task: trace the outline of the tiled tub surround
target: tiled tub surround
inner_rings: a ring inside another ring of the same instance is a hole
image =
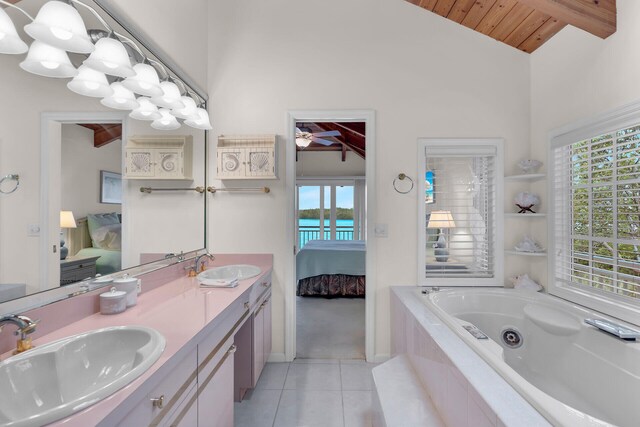
[[[120,314],[112,315],[100,315],[97,301],[99,290],[33,310],[24,314],[42,319],[33,341],[35,346],[80,333],[109,326],[138,325],[150,327],[159,331],[166,338],[166,347],[159,360],[141,376],[127,386],[103,400],[63,420],[50,424],[68,427],[105,426],[126,425],[121,423],[122,418],[135,408],[137,404],[147,396],[155,386],[176,369],[178,363],[195,352],[197,345],[219,327],[228,323],[230,313],[237,306],[242,306],[244,300],[265,289],[261,284],[269,280],[272,269],[272,254],[243,254],[239,255],[216,255],[216,261],[210,262],[208,268],[237,263],[252,264],[262,268],[259,276],[241,281],[237,288],[223,289],[201,288],[195,278],[186,278],[185,262],[143,276],[143,293],[139,296],[137,305]],[[83,316],[80,320],[74,312],[79,313]],[[4,353],[2,361],[11,354]]]
[[[420,296],[428,308],[432,310],[542,414],[555,425],[575,427],[610,426],[630,427],[637,426],[640,419],[640,406],[636,403],[640,392],[640,347],[638,343],[621,340],[584,323],[587,318],[607,318],[601,314],[546,294],[514,289],[468,289],[451,289]],[[520,346],[508,347],[502,340],[503,332],[511,339],[513,329],[521,335]],[[462,328],[473,324],[490,337],[485,340],[478,340]],[[610,318],[612,322],[623,323]]]
[[[445,423],[449,427],[551,427],[550,423],[539,413],[455,333],[447,326],[424,304],[423,297],[417,287],[391,287],[391,346],[392,356],[407,354],[413,368]]]

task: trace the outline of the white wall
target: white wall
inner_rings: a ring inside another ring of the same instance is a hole
[[[333,176],[364,176],[366,171],[366,164],[365,160],[349,150],[346,154],[345,162],[342,161],[342,152],[315,152],[311,151],[307,152],[298,152],[298,160],[296,163],[296,174],[298,177]]]
[[[389,353],[389,286],[397,284],[415,284],[417,216],[416,192],[401,196],[393,190],[392,181],[402,171],[416,179],[417,137],[503,137],[506,141],[506,162],[511,163],[529,155],[529,56],[403,1],[391,0],[329,0],[322,2],[307,0],[239,0],[234,2],[216,0],[209,3],[209,83],[210,109],[214,122],[213,134],[287,133],[285,117],[287,110],[312,109],[372,109],[376,111],[377,153],[377,223],[388,223],[389,237],[377,241],[377,277],[373,277],[377,292],[375,353],[381,356]],[[209,214],[211,247],[216,252],[274,252],[274,353],[284,353],[284,269],[286,257],[291,257],[291,243],[285,240],[287,199],[284,189],[284,179],[270,183],[271,194],[216,195]],[[284,177],[284,152],[280,149],[280,177]],[[516,274],[519,264],[511,263],[508,275]]]
[[[76,220],[91,214],[100,213],[121,212],[121,204],[108,204],[100,203],[100,193],[101,189],[100,172],[102,170],[118,173],[122,173],[122,140],[117,140],[99,148],[94,148],[94,131],[90,129],[74,124],[62,124],[61,160],[61,210],[69,210],[73,212]]]
[[[548,133],[559,127],[638,100],[640,96],[640,27],[637,22],[640,17],[640,3],[636,0],[618,0],[617,5],[618,28],[616,33],[604,40],[572,27],[567,27],[531,55],[531,156],[547,163],[548,143]],[[535,269],[535,278],[546,284],[546,261],[539,261],[539,268]],[[533,227],[533,233],[542,240],[547,233],[542,223]],[[542,196],[543,202],[547,197],[545,183],[539,183],[532,188]]]
[[[205,89],[207,80],[207,0],[191,0],[178,2],[163,0],[112,0],[109,1],[135,22],[141,31],[152,40],[201,87]]]

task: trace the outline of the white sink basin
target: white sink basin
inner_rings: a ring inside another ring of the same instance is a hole
[[[0,364],[0,426],[21,427],[41,426],[71,415],[101,400],[127,385],[147,370],[161,355],[165,347],[165,338],[158,332],[149,328],[137,326],[125,326],[101,329],[62,339],[33,349],[10,358]]]
[[[252,265],[239,264],[235,265],[230,265],[213,268],[205,271],[198,274],[197,278],[200,283],[205,284],[215,284],[220,282],[231,281],[235,279],[242,280],[257,276],[261,273],[261,269],[259,267]]]

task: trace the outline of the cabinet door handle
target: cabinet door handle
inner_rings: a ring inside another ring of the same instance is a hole
[[[249,302],[245,302],[244,304],[244,308],[247,309],[249,309],[250,305],[249,306]]]
[[[231,346],[228,351],[229,354],[234,354],[236,352],[237,348],[238,347],[235,344],[231,345]]]
[[[152,398],[150,399],[154,408],[162,409],[164,406],[164,400],[165,396],[163,395],[159,396],[161,397],[156,398]]]
[[[262,282],[262,286],[264,287],[268,287],[269,285],[269,283],[267,282]]]

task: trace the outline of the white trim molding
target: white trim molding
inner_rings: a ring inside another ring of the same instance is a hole
[[[295,210],[296,156],[295,134],[296,122],[302,121],[311,122],[365,122],[366,158],[366,258],[365,339],[365,351],[367,362],[376,360],[375,350],[376,264],[376,241],[374,235],[376,196],[375,174],[376,168],[375,123],[375,112],[371,110],[293,110],[286,113],[286,124],[287,134],[285,155],[286,159],[286,175],[285,182],[287,197],[286,222],[287,226],[286,233],[287,242],[291,245],[291,256],[287,256],[285,264],[285,357],[287,361],[292,361],[296,355],[296,299],[295,292],[296,284],[295,259],[293,255],[295,243]]]

